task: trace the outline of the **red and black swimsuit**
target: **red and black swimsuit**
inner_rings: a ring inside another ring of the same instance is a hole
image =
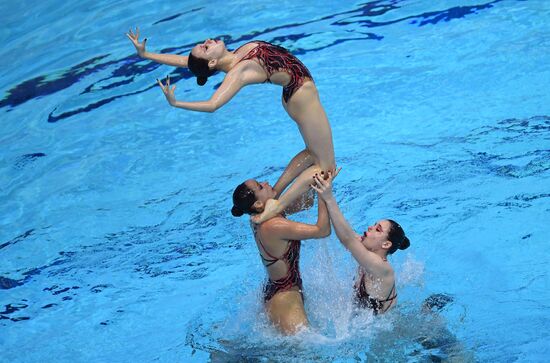
[[[289,74],[291,79],[287,85],[283,87],[283,98],[286,104],[292,96],[303,84],[306,77],[312,80],[312,76],[304,64],[289,52],[285,48],[262,41],[251,41],[259,45],[252,49],[242,58],[238,61],[257,59],[259,64],[262,66],[267,76],[266,82],[270,82],[270,78],[274,73],[283,71]]]
[[[269,278],[264,287],[264,302],[269,301],[276,294],[281,291],[286,291],[291,289],[292,287],[297,286],[300,293],[302,292],[302,281],[299,270],[299,260],[301,241],[297,240],[289,240],[287,249],[283,255],[279,257],[274,256],[267,251],[260,238],[254,225],[253,229],[257,240],[262,250],[260,254],[266,268],[281,260],[287,265],[287,273],[285,277],[275,280]],[[263,257],[264,252],[269,258]]]

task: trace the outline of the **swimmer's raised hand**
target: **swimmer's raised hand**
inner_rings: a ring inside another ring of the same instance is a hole
[[[171,87],[170,86],[170,78],[169,75],[166,79],[166,83],[164,85],[161,80],[156,79],[165,96],[170,105],[175,106],[176,102],[175,95],[174,90],[175,92],[176,87],[175,85]]]
[[[137,26],[134,34],[131,28],[127,34],[126,32],[126,35],[130,40],[133,44],[136,49],[138,56],[143,57],[146,51],[146,44],[147,38],[145,38],[140,44],[139,39],[139,29]]]
[[[315,174],[313,182],[310,187],[318,192],[319,197],[326,201],[333,198],[332,189],[332,182],[339,172],[340,172],[341,168],[336,169],[338,170],[332,171],[328,171],[327,175]]]

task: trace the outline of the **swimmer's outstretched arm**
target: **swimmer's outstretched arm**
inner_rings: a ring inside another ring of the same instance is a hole
[[[343,215],[332,193],[332,181],[339,172],[340,168],[335,173],[329,172],[329,177],[325,180],[317,175],[312,188],[316,190],[319,197],[325,201],[329,215],[339,240],[352,254],[358,263],[368,272],[384,273],[388,272],[387,265],[383,264],[383,260],[377,255],[369,250],[362,244],[360,235],[355,232]]]
[[[225,77],[223,82],[213,95],[208,101],[190,102],[177,101],[174,93],[176,86],[170,87],[170,79],[168,76],[164,85],[160,80],[158,83],[170,105],[175,107],[193,111],[206,112],[213,112],[215,111],[227,103],[245,84],[243,83],[239,72],[230,72]]]
[[[342,243],[347,246],[352,240],[360,239],[360,235],[355,232],[343,215],[336,201],[332,192],[332,180],[339,174],[340,168],[333,173],[329,171],[328,174],[328,179],[324,179],[318,175],[315,176],[311,187],[316,190],[320,198],[324,200],[327,205],[330,217],[335,229],[337,236]]]
[[[288,240],[299,240],[328,237],[331,233],[331,228],[326,203],[320,198],[318,198],[318,216],[317,221],[314,225],[292,221],[285,218],[273,218],[261,225],[262,231],[276,236],[281,239]]]
[[[173,54],[165,54],[146,52],[146,44],[147,38],[144,39],[143,42],[139,42],[139,28],[136,27],[135,33],[130,29],[126,35],[130,40],[133,44],[139,57],[150,60],[160,63],[169,65],[177,67],[188,67],[188,56],[185,56]]]

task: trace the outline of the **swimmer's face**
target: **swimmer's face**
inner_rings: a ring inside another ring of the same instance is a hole
[[[205,59],[209,61],[214,60],[220,59],[223,55],[226,49],[224,42],[221,40],[217,40],[207,39],[205,42],[198,44],[193,48],[191,52],[195,57]]]
[[[362,237],[362,241],[365,246],[370,249],[376,249],[380,247],[384,242],[388,241],[388,234],[391,227],[391,223],[387,220],[381,220],[368,227],[367,231],[365,231]]]
[[[253,191],[256,198],[259,202],[265,203],[269,199],[276,197],[276,193],[272,187],[268,182],[259,182],[253,179],[248,179],[245,183],[246,186]]]

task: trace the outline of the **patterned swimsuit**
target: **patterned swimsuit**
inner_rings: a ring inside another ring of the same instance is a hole
[[[281,291],[286,291],[291,289],[292,287],[297,286],[301,294],[302,290],[302,281],[299,270],[299,258],[301,241],[297,240],[289,240],[287,249],[283,255],[279,257],[274,256],[267,251],[258,234],[257,235],[256,225],[253,226],[254,233],[261,248],[268,258],[264,257],[261,252],[260,255],[266,268],[274,264],[279,261],[283,261],[287,267],[287,274],[282,278],[275,280],[269,278],[264,287],[264,302],[268,302],[276,294]]]
[[[285,48],[262,41],[253,41],[249,43],[254,43],[259,44],[238,61],[240,62],[244,60],[257,60],[264,70],[267,76],[266,82],[270,82],[270,78],[274,73],[283,71],[287,73],[291,78],[288,84],[283,87],[283,98],[286,104],[295,92],[303,85],[305,77],[312,80],[312,76],[304,64],[289,52]]]

